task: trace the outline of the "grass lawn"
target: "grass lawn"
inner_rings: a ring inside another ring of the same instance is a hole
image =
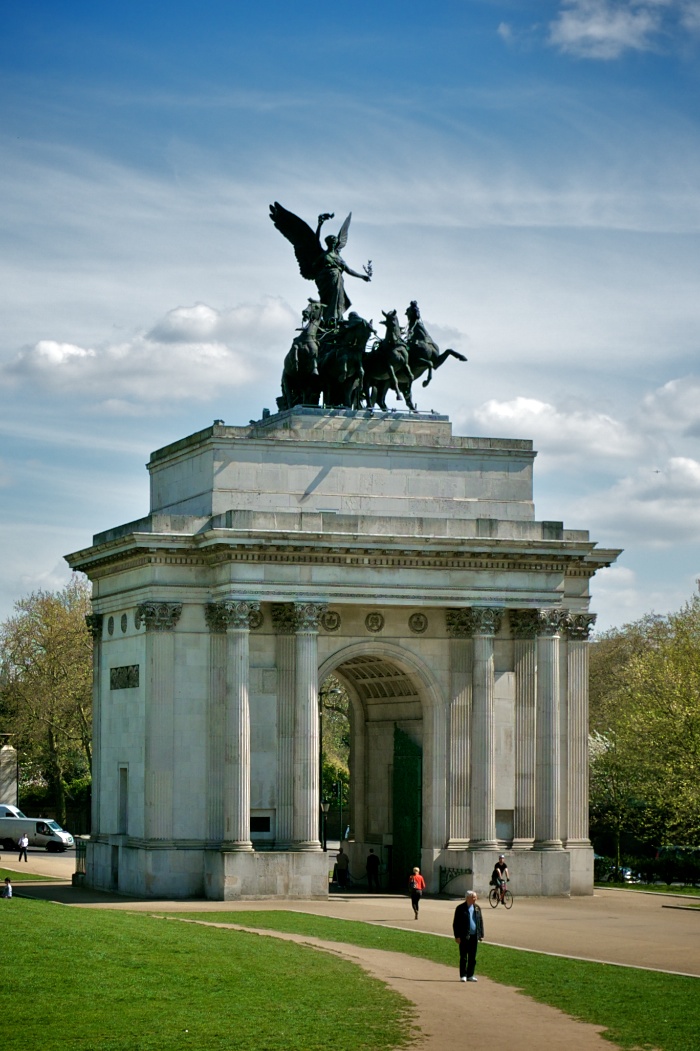
[[[19,872],[0,867],[0,882],[4,882],[5,877],[10,877],[13,884],[25,881],[58,882],[62,881],[54,877],[46,876],[24,871]]]
[[[534,1000],[551,1005],[578,1019],[606,1027],[606,1036],[621,1048],[654,1049],[661,1051],[687,1051],[700,1047],[700,980],[603,964],[548,956],[490,945],[485,941],[479,949],[478,971],[494,980],[519,988]],[[186,917],[217,922],[237,922],[247,926],[299,933],[336,941],[399,952],[445,964],[457,970],[458,954],[452,939],[361,923],[292,912],[188,913]]]
[[[0,904],[4,951],[2,1051],[181,1051],[189,1046],[195,1051],[326,1051],[380,1051],[408,1044],[411,1031],[411,1009],[407,1001],[353,964],[303,946],[262,939],[255,935],[162,920],[146,915],[69,907],[19,897]]]

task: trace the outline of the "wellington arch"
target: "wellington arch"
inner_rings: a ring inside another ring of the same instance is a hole
[[[525,439],[456,437],[447,416],[295,407],[240,427],[216,424],[153,453],[150,460],[151,511],[144,518],[101,533],[67,560],[93,582],[94,696],[93,816],[86,871],[89,885],[152,897],[307,898],[327,895],[329,862],[320,842],[319,686],[331,672],[343,683],[351,702],[351,787],[349,851],[353,871],[362,871],[369,847],[380,855],[395,885],[404,886],[408,870],[418,863],[431,891],[485,890],[498,851],[507,854],[517,893],[547,895],[592,894],[593,872],[587,820],[588,638],[595,616],[589,611],[589,580],[619,552],[598,549],[585,530],[536,519],[532,491],[535,452]]]

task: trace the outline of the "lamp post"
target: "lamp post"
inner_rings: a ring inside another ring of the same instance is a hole
[[[342,799],[342,783],[340,780],[336,782],[337,788],[337,794],[339,809],[339,819],[340,823],[339,840],[340,845],[342,845],[343,837],[343,822],[342,818],[343,814]]]
[[[327,817],[330,807],[330,803],[324,799],[321,803],[322,817],[322,848],[324,852],[327,850]]]

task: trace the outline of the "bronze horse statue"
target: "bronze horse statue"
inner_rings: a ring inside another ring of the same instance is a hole
[[[408,322],[405,338],[408,347],[410,368],[415,380],[427,370],[428,376],[421,386],[426,387],[431,381],[433,371],[438,368],[451,356],[461,361],[466,362],[468,358],[450,348],[441,353],[439,348],[427,331],[421,317],[417,302],[413,300],[406,311]]]
[[[388,411],[386,404],[386,395],[389,389],[393,389],[399,402],[404,398],[408,408],[415,411],[415,406],[412,400],[411,387],[414,378],[409,362],[409,352],[407,344],[403,337],[396,310],[387,313],[383,311],[384,319],[381,323],[386,326],[386,333],[383,339],[375,343],[371,351],[365,356],[363,390],[367,409],[371,409],[376,403],[382,411]]]
[[[287,409],[299,404],[308,405],[318,405],[320,398],[320,383],[318,367],[318,333],[323,313],[323,304],[310,298],[302,314],[302,325],[284,361],[282,380],[282,397],[277,399],[279,409]]]
[[[319,362],[320,384],[323,391],[323,401],[324,407],[360,409],[364,377],[363,364],[366,358],[365,349],[370,336],[376,334],[371,321],[367,321],[352,311],[347,318],[322,336],[319,345]]]

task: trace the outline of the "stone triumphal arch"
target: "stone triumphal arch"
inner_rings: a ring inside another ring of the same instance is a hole
[[[410,867],[420,864],[430,890],[485,889],[498,850],[512,857],[520,894],[591,893],[592,856],[587,827],[587,641],[594,617],[589,612],[589,579],[618,553],[598,550],[585,531],[535,519],[532,491],[533,450],[530,441],[457,437],[443,416],[297,408],[239,427],[216,424],[154,453],[150,459],[151,511],[145,518],[94,536],[92,545],[67,559],[93,581],[94,695],[93,825],[86,869],[89,884],[152,896],[307,897],[327,895],[329,860],[320,845],[319,685],[331,673],[341,680],[351,700],[350,865],[361,872],[371,846],[401,886]]]

